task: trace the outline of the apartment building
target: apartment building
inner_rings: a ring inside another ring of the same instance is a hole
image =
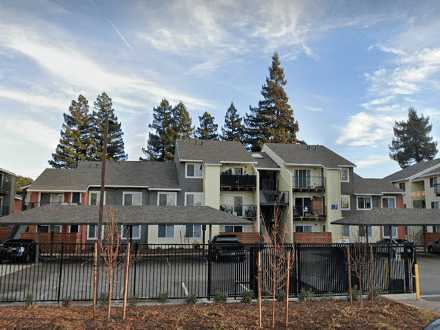
[[[388,180],[362,178],[355,174],[353,163],[324,146],[318,145],[267,143],[259,153],[250,153],[239,142],[188,140],[177,140],[174,160],[165,162],[151,161],[140,161],[108,162],[104,200],[106,205],[172,207],[207,206],[247,220],[245,224],[209,224],[209,238],[223,232],[260,234],[266,229],[270,232],[275,214],[280,216],[287,229],[287,241],[320,243],[353,240],[358,236],[368,234],[371,240],[400,236],[393,230],[373,228],[364,233],[331,223],[349,212],[358,212],[385,207],[404,207],[402,191]],[[26,208],[62,204],[98,205],[100,198],[100,162],[81,162],[77,169],[46,169],[27,189],[25,200]],[[198,224],[189,225],[161,224],[157,225],[136,225],[131,228],[132,239],[150,243],[201,243],[205,226]],[[24,235],[69,233],[73,240],[87,241],[98,238],[97,226],[93,225],[41,225],[29,227]],[[122,239],[128,238],[128,228],[122,227]]]
[[[15,208],[14,204],[15,196],[15,186],[16,178],[15,174],[9,171],[0,168],[0,217],[7,215],[14,212]]]

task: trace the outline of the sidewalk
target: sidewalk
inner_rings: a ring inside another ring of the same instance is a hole
[[[384,295],[384,297],[397,302],[418,308],[432,311],[440,314],[440,295],[422,296],[421,300],[416,300],[415,294],[392,294],[388,295]]]

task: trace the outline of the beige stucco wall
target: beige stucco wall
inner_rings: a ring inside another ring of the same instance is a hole
[[[206,165],[204,168],[203,188],[204,192],[205,205],[210,206],[218,210],[220,206],[220,175],[221,165]]]
[[[342,227],[338,225],[333,225],[330,223],[343,217],[342,216],[340,208],[341,200],[341,193],[340,170],[338,169],[325,169],[325,182],[326,190],[325,188],[326,210],[327,214],[326,221],[326,231],[332,232],[332,241],[339,241],[342,237]],[[332,205],[335,206],[333,210]]]

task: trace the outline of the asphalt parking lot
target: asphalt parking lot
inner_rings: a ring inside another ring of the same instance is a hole
[[[440,255],[431,255],[429,256],[417,256],[417,260],[420,268],[420,277],[421,291],[422,295],[439,295],[439,298],[433,297],[431,299],[440,299]]]

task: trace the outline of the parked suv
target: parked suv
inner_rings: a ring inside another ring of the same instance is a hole
[[[428,247],[428,252],[431,253],[440,253],[440,240],[439,240],[432,242]]]
[[[212,260],[217,261],[221,260],[234,259],[244,260],[245,256],[245,252],[243,244],[240,241],[238,237],[229,235],[217,235],[212,239],[210,249],[209,256]]]
[[[25,239],[11,239],[6,241],[0,245],[0,262],[6,261],[13,262],[31,262],[35,261],[36,255],[37,246],[35,240]]]

